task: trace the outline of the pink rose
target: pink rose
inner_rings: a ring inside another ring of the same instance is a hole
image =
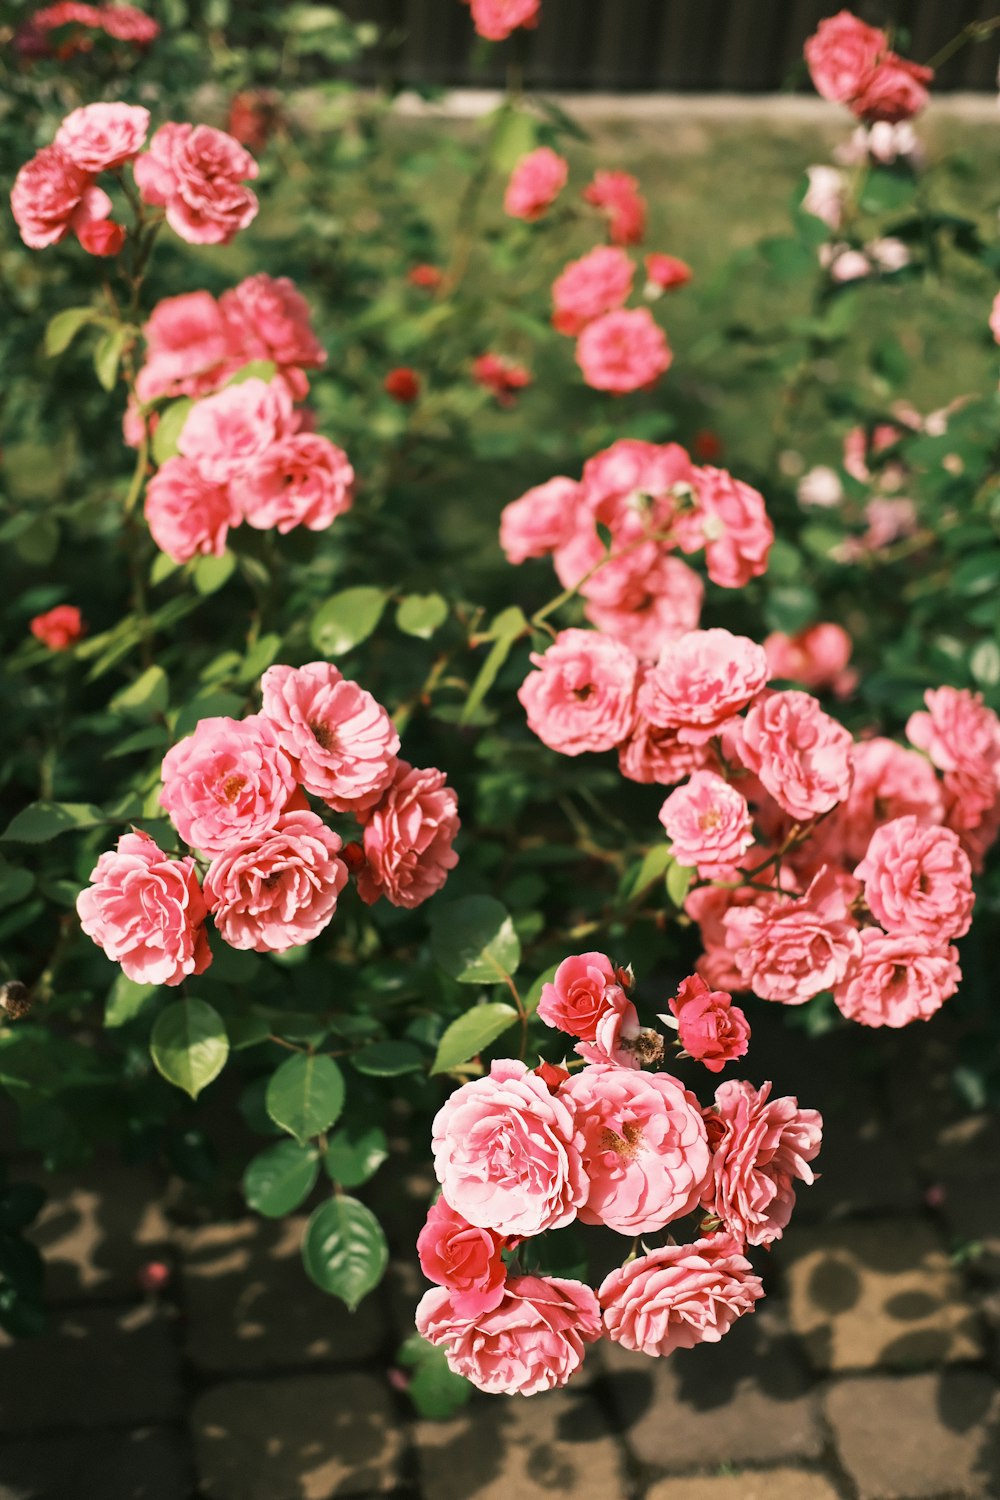
[[[612,1005],[608,990],[621,989],[615,966],[607,956],[598,952],[589,952],[567,958],[558,966],[552,982],[543,985],[536,1014],[546,1025],[587,1041],[594,1040],[598,1022]]]
[[[291,369],[318,368],[325,363],[327,355],[312,329],[309,305],[288,277],[273,278],[265,273],[258,273],[239,283],[237,287],[223,293],[219,305],[233,344],[242,351],[244,362],[257,359],[271,360],[284,370]]]
[[[631,528],[636,519],[653,521],[657,530],[666,529],[673,521],[677,495],[688,492],[696,472],[686,451],[677,443],[656,444],[634,439],[620,439],[586,461],[582,478],[585,502],[596,520],[609,527],[620,540],[633,539]]]
[[[945,819],[941,788],[932,766],[920,755],[884,737],[856,742],[853,752],[854,778],[848,799],[839,807],[830,822],[832,835],[840,840],[842,858],[855,863],[863,858],[876,827],[889,820],[912,813],[920,823],[939,824]]]
[[[587,1196],[588,1183],[580,1152],[580,1127],[564,1087],[556,1096],[524,1063],[506,1060],[492,1063],[489,1075],[463,1085],[447,1099],[433,1121],[432,1145],[436,1175],[450,1204],[470,1223],[505,1236],[527,1237],[571,1223]]]
[[[566,266],[553,284],[552,291],[554,307],[553,326],[562,334],[577,335],[591,322],[605,314],[623,306],[631,292],[634,273],[633,263],[627,254],[619,248],[599,246]]]
[[[444,772],[434,769],[415,769],[403,760],[397,761],[394,776],[375,807],[357,814],[364,824],[363,841],[365,864],[358,870],[357,887],[362,900],[371,905],[382,895],[394,906],[415,908],[441,888],[459,859],[452,846],[460,826],[455,791],[447,786]]]
[[[560,1095],[575,1109],[589,1191],[578,1212],[582,1222],[602,1225],[631,1236],[654,1232],[694,1209],[703,1190],[710,1163],[705,1127],[694,1096],[668,1073],[648,1074],[602,1063],[588,1065],[564,1085]]]
[[[396,774],[399,737],[385,709],[356,683],[347,679],[329,662],[313,662],[296,669],[279,664],[268,668],[262,679],[263,713],[276,724],[280,745],[295,763],[302,786],[338,812],[356,812],[375,806]]]
[[[610,312],[589,323],[578,337],[576,359],[587,385],[595,389],[621,394],[652,386],[670,366],[673,357],[665,336],[646,308]]]
[[[849,796],[853,775],[853,738],[849,731],[823,711],[815,698],[805,692],[787,690],[764,695],[750,708],[743,723],[740,757],[782,809],[802,823],[830,810]]]
[[[709,578],[721,587],[739,588],[767,571],[769,551],[774,538],[773,527],[767,515],[763,498],[755,489],[736,479],[725,470],[705,467],[693,470],[695,510],[678,522],[677,537],[682,550],[690,553],[704,548]]]
[[[589,600],[585,612],[589,620],[602,632],[630,647],[642,661],[656,660],[670,644],[698,626],[704,594],[704,586],[699,576],[680,559],[661,552],[642,582],[647,594],[639,600],[630,589],[628,605],[608,606]],[[616,566],[613,561],[602,571],[609,575]]]
[[[479,35],[490,41],[503,41],[515,30],[521,27],[529,29],[537,26],[541,0],[469,0],[474,28]]]
[[[566,160],[548,147],[540,147],[524,155],[515,166],[507,186],[504,199],[504,210],[508,215],[528,221],[538,219],[560,194],[568,179],[569,168]]]
[[[848,186],[845,176],[837,167],[826,165],[812,165],[807,168],[808,186],[801,204],[802,211],[817,218],[833,231],[839,230],[844,220],[845,202]]]
[[[567,540],[572,532],[574,515],[580,504],[582,493],[580,485],[574,480],[560,476],[528,490],[523,496],[507,505],[501,514],[500,529],[500,544],[509,562],[517,566],[530,558],[538,558],[548,555]]]
[[[64,604],[55,607],[31,619],[29,626],[32,635],[53,651],[63,651],[68,649],[85,634],[79,607]]]
[[[928,710],[912,714],[906,726],[907,738],[919,749],[925,752],[936,767],[943,772],[946,792],[958,799],[967,815],[972,814],[967,826],[974,827],[978,821],[975,811],[984,814],[991,810],[1000,794],[1000,721],[994,711],[983,704],[981,695],[945,686],[925,692],[924,700]]]
[[[676,729],[680,739],[692,744],[706,744],[730,718],[739,713],[764,687],[770,674],[764,649],[745,636],[736,636],[721,627],[690,632],[665,649],[657,665],[646,673],[639,696],[638,709],[654,726]]]
[[[1000,293],[998,293],[992,303],[988,326],[996,342],[1000,344]]]
[[[88,253],[97,257],[111,257],[120,253],[127,239],[126,229],[122,226],[107,219],[85,221],[77,226],[76,233],[79,244]]]
[[[636,178],[622,171],[598,170],[583,195],[585,201],[601,210],[609,220],[609,230],[612,241],[618,245],[627,245],[640,242],[645,232],[646,218],[646,202],[639,192]]]
[[[130,42],[138,46],[148,46],[160,33],[159,22],[132,4],[117,4],[103,3],[97,8],[98,24],[108,35],[117,40]]]
[[[459,1316],[453,1294],[437,1287],[425,1293],[415,1313],[418,1332],[431,1343],[445,1348],[449,1367],[486,1393],[531,1395],[564,1386],[582,1363],[585,1345],[601,1338],[600,1310],[593,1289],[577,1281],[551,1277],[521,1276],[508,1280],[502,1302],[497,1307],[472,1319]]]
[[[76,109],[66,116],[56,134],[54,142],[77,167],[94,174],[120,166],[136,157],[146,140],[150,116],[146,108],[118,102],[90,104]]]
[[[851,636],[839,625],[832,622],[822,622],[808,627],[793,637],[777,631],[770,634],[763,643],[767,655],[772,677],[795,681],[813,691],[831,690],[840,698],[852,692],[857,674],[847,669],[852,647]]]
[[[950,828],[922,825],[915,816],[907,815],[889,821],[875,830],[864,858],[853,873],[864,882],[865,901],[873,915],[889,933],[924,936],[932,943],[941,943],[964,934],[969,929],[974,901],[970,863],[957,836]]]
[[[593,1040],[580,1040],[573,1050],[589,1063],[612,1064],[620,1068],[639,1069],[646,1063],[655,1063],[662,1060],[664,1049],[662,1036],[653,1030],[641,1027],[636,1009],[620,986],[610,986],[606,992],[607,1005],[596,1021]]]
[[[23,241],[29,248],[40,249],[62,241],[71,230],[75,231],[87,223],[108,218],[112,210],[111,198],[92,183],[91,175],[78,166],[56,144],[43,148],[18,171],[11,194],[11,209]]]
[[[844,10],[819,22],[818,30],[805,42],[804,54],[814,86],[822,97],[833,102],[848,103],[858,95],[881,57],[885,55],[888,45],[886,33],[864,23],[848,11]]]
[[[225,486],[206,479],[193,460],[173,456],[166,461],[148,483],[144,505],[145,517],[155,544],[176,563],[183,563],[198,555],[221,556],[225,550],[229,527],[240,520],[234,513],[229,491]]]
[[[517,694],[526,711],[529,728],[551,749],[570,756],[611,749],[629,733],[635,718],[635,693],[638,664],[631,650],[595,631],[570,629],[560,632],[553,644],[543,653],[532,653],[531,662],[538,670],[526,677]]]
[[[678,740],[677,729],[656,727],[640,716],[629,736],[618,746],[619,768],[622,775],[628,779],[645,784],[673,785],[705,765],[711,755],[708,748]]]
[[[689,890],[684,903],[684,911],[699,927],[701,940],[706,951],[696,963],[697,971],[713,989],[731,991],[743,987],[742,975],[733,954],[726,945],[727,935],[725,919],[729,911],[737,907],[758,905],[764,897],[749,887],[730,889],[721,886],[705,885]]]
[[[772,1085],[766,1082],[758,1091],[745,1081],[728,1081],[717,1088],[714,1110],[705,1112],[712,1154],[710,1175],[701,1202],[741,1244],[767,1245],[780,1238],[789,1221],[795,1202],[794,1180],[812,1183],[815,1179],[809,1164],[818,1154],[822,1136],[822,1118],[816,1110],[800,1108],[794,1096],[768,1100]]]
[[[738,1317],[752,1310],[754,1303],[764,1295],[763,1286],[735,1240],[727,1234],[711,1234],[689,1245],[671,1245],[635,1258],[609,1274],[597,1289],[608,1337],[628,1349],[652,1356],[662,1356],[706,1342],[718,1342]]]
[[[293,427],[292,405],[286,390],[278,381],[267,382],[253,377],[229,386],[195,403],[185,421],[178,440],[178,453],[194,462],[206,480],[222,485],[241,476],[278,440],[290,434]]]
[[[259,205],[255,194],[243,185],[243,180],[257,178],[259,167],[251,155],[232,137],[213,127],[170,122],[160,127],[152,137],[148,152],[136,160],[133,172],[144,203],[165,206],[167,223],[181,238],[192,244],[227,244],[256,217]]]
[[[234,948],[265,952],[281,952],[313,940],[329,923],[335,914],[338,897],[349,875],[338,855],[342,840],[310,810],[282,814],[269,832],[233,846],[213,860],[204,881],[204,895],[221,937]]]
[[[489,1230],[473,1226],[451,1208],[443,1196],[428,1211],[427,1220],[417,1239],[417,1251],[422,1271],[427,1278],[451,1292],[451,1305],[457,1317],[474,1319],[496,1307],[504,1298],[506,1270],[501,1254],[504,1244],[503,1239]]]
[[[679,1039],[685,1052],[713,1072],[720,1072],[727,1062],[743,1056],[748,1051],[750,1028],[743,1011],[732,1004],[731,996],[728,992],[710,989],[704,979],[696,974],[682,981],[675,997],[668,1002],[670,1011],[677,1018]]]
[[[311,433],[296,433],[281,439],[255,459],[242,477],[240,488],[240,501],[248,525],[261,530],[277,529],[283,535],[300,524],[313,531],[327,529],[339,515],[350,509],[353,499],[354,471],[345,453],[323,436]]]
[[[682,866],[695,867],[703,877],[708,878],[728,866],[738,865],[743,855],[754,842],[751,818],[745,798],[723,778],[709,770],[696,770],[686,785],[676,789],[663,804],[658,815],[670,841],[673,858]]]
[[[275,727],[262,715],[252,715],[241,721],[223,717],[201,719],[193,733],[174,745],[163,758],[161,802],[185,843],[210,855],[222,853],[236,844],[250,843],[273,829],[297,785],[291,763],[280,748]]]
[[[202,394],[223,377],[234,360],[229,334],[218,303],[208,292],[199,291],[162,299],[156,306],[143,329],[146,346],[146,360],[137,377],[136,390],[141,401],[148,402],[161,395]]]
[[[762,999],[797,1005],[843,981],[861,953],[860,941],[844,892],[833,871],[824,865],[800,899],[783,896],[763,897],[760,905],[731,908],[722,919],[727,942],[740,973],[742,984]]]
[[[922,110],[928,102],[927,86],[934,78],[933,70],[902,58],[888,50],[873,70],[866,77],[860,90],[850,102],[851,111],[864,122],[883,121],[894,124],[910,119]]]
[[[102,854],[90,876],[91,886],[80,893],[76,905],[83,931],[136,983],[175,986],[189,975],[202,973],[212,961],[204,925],[207,912],[192,858],[172,860],[144,833],[136,831],[120,837],[116,851]]]
[[[910,934],[888,935],[876,927],[867,927],[861,933],[862,950],[858,962],[844,981],[833,988],[834,1001],[845,1016],[867,1026],[899,1028],[919,1019],[928,1020],[957,989],[961,979],[957,949]]]
[[[646,296],[659,295],[666,291],[676,290],[688,284],[693,278],[693,273],[689,265],[679,258],[663,253],[646,254],[644,263],[647,277]]]

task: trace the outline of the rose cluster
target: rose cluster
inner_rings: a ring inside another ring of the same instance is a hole
[[[822,98],[847,105],[855,116],[867,123],[882,122],[893,124],[908,120],[925,107],[928,98],[927,85],[933,80],[933,70],[904,59],[890,49],[888,33],[863,22],[846,9],[821,21],[816,32],[805,42],[805,58],[813,84]]]
[[[113,201],[95,181],[105,171],[119,175],[130,165],[142,204],[162,209],[166,222],[182,239],[194,244],[226,244],[258,214],[258,200],[244,182],[259,175],[256,161],[235,139],[214,127],[167,122],[147,141],[150,119],[148,109],[119,102],[89,104],[74,110],[63,120],[51,145],[44,147],[18,172],[11,195],[12,210],[24,243],[37,250],[59,242],[72,232],[90,254],[116,255],[126,241],[125,227],[112,221]]]
[[[151,16],[131,4],[107,3],[96,5],[77,0],[59,0],[54,4],[37,10],[20,25],[14,36],[13,45],[19,57],[25,61],[53,56],[63,62],[75,55],[91,52],[96,37],[102,36],[141,48],[149,46],[159,34],[161,25]]]
[[[194,732],[169,750],[163,761],[161,802],[192,855],[170,859],[145,832],[124,834],[116,850],[102,855],[76,905],[84,931],[136,982],[177,985],[212,961],[204,926],[210,914],[222,939],[235,948],[277,953],[313,940],[331,922],[350,872],[355,875],[359,897],[368,905],[383,897],[397,907],[414,908],[437,892],[458,860],[452,846],[459,827],[456,797],[441,771],[417,769],[399,757],[400,739],[384,706],[329,662],[314,662],[299,668],[273,665],[262,678],[262,710],[239,721],[224,717],[203,719]],[[334,814],[353,817],[360,827],[360,840],[347,846],[310,804],[309,795]]]
[[[656,1067],[663,1054],[663,1037],[640,1026],[626,991],[632,976],[598,952],[568,957],[543,989],[538,1015],[549,1025],[577,1038],[584,1064],[528,1066],[512,1059],[493,1062],[488,1076],[463,1085],[449,1098],[434,1120],[432,1146],[441,1192],[417,1241],[422,1269],[436,1286],[422,1298],[415,1317],[420,1334],[445,1350],[449,1366],[486,1392],[531,1394],[563,1385],[581,1365],[586,1345],[606,1336],[626,1348],[657,1356],[719,1339],[764,1293],[745,1250],[780,1239],[795,1203],[795,1181],[811,1182],[823,1126],[818,1113],[745,1082],[722,1083],[706,1110],[675,1076]],[[643,1254],[633,1253],[594,1290],[581,1281],[532,1273],[531,1239],[576,1221],[643,1240]],[[670,1002],[683,1040],[715,1070],[746,1051],[748,1028],[727,994],[712,993],[693,976]],[[677,1244],[663,1231],[691,1213],[701,1217],[693,1242]]]
[[[682,446],[623,439],[586,461],[580,481],[558,476],[507,505],[501,516],[500,541],[508,560],[515,564],[550,555],[560,582],[584,598],[586,617],[602,632],[576,644],[614,657],[621,667],[625,726],[602,749],[626,740],[633,722],[630,687],[640,672],[639,663],[653,661],[665,647],[699,624],[704,589],[700,577],[677,554],[703,552],[709,579],[723,588],[737,588],[765,572],[774,532],[760,493],[720,468],[696,465]],[[524,688],[529,700],[542,690],[537,686]],[[522,696],[533,718],[548,717],[535,711]],[[568,690],[583,690],[583,682]]]

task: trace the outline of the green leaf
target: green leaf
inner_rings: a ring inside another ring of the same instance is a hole
[[[250,379],[259,379],[265,382],[270,382],[274,377],[277,371],[277,366],[273,361],[265,360],[254,360],[241,367],[225,382],[225,386],[238,385]]]
[[[202,1000],[190,998],[165,1007],[158,1016],[152,1031],[150,1049],[154,1064],[165,1079],[194,1098],[221,1073],[229,1053],[229,1043],[222,1018],[213,1006]]]
[[[541,997],[542,991],[545,985],[552,982],[559,965],[554,963],[540,975],[531,986],[524,998],[524,1006],[529,1015],[533,1014],[536,1010]]]
[[[388,596],[384,590],[365,586],[345,590],[332,596],[314,613],[310,627],[310,638],[318,650],[328,657],[334,657],[345,653],[369,637],[376,627],[384,609]]]
[[[137,679],[114,695],[109,704],[111,710],[140,720],[156,718],[164,713],[169,703],[169,683],[166,673],[161,667],[154,665],[145,670]]]
[[[250,1161],[243,1176],[243,1193],[250,1207],[265,1216],[278,1219],[297,1208],[311,1192],[319,1174],[319,1156],[314,1148],[302,1146],[291,1140],[283,1140],[263,1151]]]
[[[325,1132],[336,1122],[343,1108],[345,1091],[343,1077],[336,1063],[331,1058],[321,1055],[298,1053],[287,1059],[273,1075],[267,1088],[266,1105],[269,1116],[304,1145],[312,1137]]]
[[[859,203],[860,208],[867,213],[877,214],[898,212],[912,201],[916,187],[916,181],[912,174],[893,171],[885,168],[874,167],[870,170],[863,182]]]
[[[0,911],[15,905],[30,895],[35,885],[35,878],[30,871],[13,865],[0,856]]]
[[[460,716],[459,723],[465,724],[471,721],[493,685],[515,642],[528,628],[528,622],[521,609],[516,605],[504,610],[492,622],[488,638],[492,638],[494,642],[474,682]]]
[[[626,900],[631,900],[641,892],[653,886],[667,874],[672,862],[669,844],[665,842],[654,844],[649,848],[640,864],[629,871],[622,893]]]
[[[489,896],[471,896],[435,909],[431,925],[431,945],[435,960],[453,978],[465,983],[495,983],[515,973],[520,960],[520,943],[509,914],[499,902]]]
[[[432,1345],[418,1334],[413,1334],[400,1348],[398,1358],[400,1365],[414,1369],[407,1388],[407,1393],[420,1415],[431,1420],[441,1420],[453,1415],[471,1399],[473,1388],[469,1381],[450,1369],[444,1349]]]
[[[338,1197],[322,1205],[313,1212],[307,1227],[302,1248],[303,1261],[309,1278],[323,1290],[342,1299],[353,1312],[358,1304],[382,1279],[388,1260],[388,1247],[381,1226],[367,1207],[351,1197]]]
[[[344,1187],[356,1187],[369,1180],[389,1156],[388,1145],[384,1131],[378,1126],[345,1125],[339,1128],[329,1137],[323,1163],[329,1177]]]
[[[680,865],[676,861],[672,861],[666,872],[666,887],[668,896],[676,908],[682,908],[691,884],[696,872],[693,867]]]
[[[116,382],[120,360],[133,331],[127,326],[118,326],[110,330],[99,339],[94,352],[94,367],[99,382],[106,391],[112,391]]]
[[[423,639],[429,639],[448,617],[449,609],[447,601],[439,594],[434,593],[427,595],[410,594],[402,599],[396,611],[396,624],[403,633]]]
[[[537,142],[538,122],[536,117],[509,104],[501,105],[496,121],[490,152],[492,164],[497,172],[507,176],[521,158],[533,149]]]
[[[203,596],[211,595],[223,586],[233,574],[236,566],[236,559],[233,553],[227,550],[220,556],[201,556],[196,559],[193,566],[193,580],[196,591]]]
[[[161,412],[151,439],[151,449],[153,460],[160,467],[171,457],[176,456],[178,449],[178,442],[185,423],[194,403],[190,398],[185,397],[174,401]]]
[[[418,1047],[407,1041],[389,1040],[375,1043],[352,1055],[351,1062],[358,1072],[372,1077],[392,1077],[420,1070],[423,1066],[423,1055]]]
[[[134,1019],[146,1006],[148,1002],[158,991],[158,987],[152,984],[138,983],[128,978],[124,973],[120,973],[111,987],[105,1005],[104,1025],[109,1028],[115,1028],[123,1025]]]
[[[449,1025],[441,1038],[431,1072],[435,1074],[451,1071],[481,1052],[518,1020],[518,1011],[513,1007],[501,1001],[477,1006]]]
[[[32,803],[15,815],[2,836],[3,841],[26,843],[30,844],[46,842],[65,832],[92,828],[106,821],[102,810],[94,804],[60,803],[39,801]]]
[[[44,338],[45,354],[52,358],[65,351],[80,330],[91,323],[104,321],[91,306],[66,308],[53,316],[47,325]]]

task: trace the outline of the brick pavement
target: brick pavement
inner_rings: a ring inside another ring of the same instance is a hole
[[[753,1073],[821,1108],[828,1119],[822,1181],[763,1268],[769,1299],[717,1345],[654,1362],[603,1344],[568,1390],[528,1401],[476,1397],[457,1418],[440,1423],[418,1420],[390,1376],[394,1351],[410,1329],[420,1278],[403,1251],[429,1185],[424,1173],[401,1169],[371,1191],[392,1213],[392,1237],[400,1251],[387,1282],[353,1316],[308,1284],[297,1259],[304,1215],[274,1225],[238,1210],[222,1221],[146,1172],[108,1166],[48,1183],[51,1196],[36,1235],[49,1260],[53,1326],[41,1339],[0,1345],[0,1500],[373,1500],[769,1500],[1000,1500],[1000,1238],[997,1121],[959,1111],[945,1082],[952,1055],[946,1029],[890,1038],[837,1034],[807,1042],[768,1013],[757,1022]],[[136,1273],[150,1258],[167,1261],[172,1279],[156,1299],[139,1292]]]

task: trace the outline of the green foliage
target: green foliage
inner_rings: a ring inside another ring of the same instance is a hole
[[[302,1255],[307,1274],[320,1289],[338,1297],[352,1310],[382,1279],[388,1260],[388,1246],[378,1221],[367,1207],[351,1197],[343,1196],[334,1198],[319,1206],[310,1217],[303,1242]]]
[[[345,1090],[342,1072],[331,1057],[309,1053],[296,1053],[280,1065],[268,1084],[266,1099],[267,1111],[272,1120],[292,1135],[302,1144],[328,1130],[338,1120],[344,1105]]]
[[[460,1017],[447,1028],[440,1041],[432,1069],[433,1074],[452,1071],[486,1048],[518,1020],[518,1012],[508,1004],[498,1002],[480,1005]]]
[[[297,1209],[312,1190],[319,1174],[319,1156],[316,1150],[293,1141],[282,1141],[257,1155],[247,1166],[243,1179],[243,1191],[248,1205],[266,1217],[279,1218]]]
[[[192,997],[166,1006],[158,1015],[151,1032],[150,1051],[154,1064],[165,1079],[194,1098],[218,1076],[225,1064],[230,1049],[224,1023],[217,1010],[207,1002]]]
[[[499,901],[487,896],[469,896],[460,901],[438,905],[435,909],[431,927],[431,944],[436,961],[453,978],[464,984],[495,983],[516,972],[521,956],[520,942],[509,914]]]

